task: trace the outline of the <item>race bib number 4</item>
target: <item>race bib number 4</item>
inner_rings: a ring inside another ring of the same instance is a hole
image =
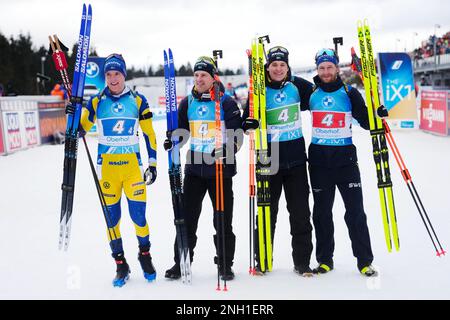
[[[104,135],[109,136],[130,136],[134,135],[134,134],[136,119],[108,119],[102,121],[103,131],[104,129]]]
[[[299,120],[299,104],[291,104],[293,105],[284,106],[279,108],[268,110],[266,111],[267,119],[267,123],[270,125],[280,125],[287,124],[295,122]]]
[[[210,153],[215,146],[216,130],[214,121],[190,121],[191,143],[191,150],[198,152],[203,152]],[[224,127],[224,123],[225,122],[221,121],[222,129],[223,134],[225,133]],[[222,138],[222,142],[225,143],[225,136],[223,135]]]
[[[320,112],[316,111],[314,112],[313,113],[313,127],[318,128],[344,128],[346,125],[346,114],[342,112]]]

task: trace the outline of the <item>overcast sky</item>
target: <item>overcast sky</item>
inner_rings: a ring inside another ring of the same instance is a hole
[[[290,52],[290,65],[298,67],[313,65],[315,52],[320,48],[333,46],[332,37],[344,36],[344,46],[339,48],[341,61],[350,61],[350,46],[357,48],[356,21],[368,17],[371,28],[375,52],[410,50],[436,31],[439,36],[450,30],[450,0],[376,0],[328,0],[313,1],[309,0],[194,0],[190,1],[174,0],[90,0],[93,7],[93,19],[91,44],[102,57],[116,51],[123,54],[129,66],[144,67],[151,65],[156,66],[163,62],[163,49],[171,47],[174,53],[175,62],[179,65],[188,61],[194,63],[198,56],[211,55],[212,49],[222,49],[225,54],[220,66],[235,69],[247,65],[245,50],[250,46],[251,38],[256,34],[270,34],[271,45],[284,45]],[[0,0],[0,32],[7,37],[29,32],[36,46],[48,45],[48,35],[56,33],[65,44],[71,47],[77,40],[83,1],[67,0]],[[435,28],[436,23],[442,27]]]

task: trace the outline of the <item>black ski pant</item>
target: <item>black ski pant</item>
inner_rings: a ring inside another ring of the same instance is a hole
[[[277,174],[270,176],[270,198],[272,245],[274,237],[279,209],[279,201],[283,190],[284,190],[289,216],[292,252],[292,256],[294,265],[309,266],[313,248],[312,241],[312,235],[311,214],[309,204],[309,188],[306,164],[287,169],[280,169]],[[258,257],[259,248],[258,241],[255,241],[256,245],[255,251]],[[256,231],[256,239],[258,239],[258,231]]]
[[[232,178],[223,177],[224,203],[224,209],[223,216],[224,220],[221,219],[222,213],[218,214],[215,209],[216,195],[216,178],[205,178],[187,174],[184,179],[183,187],[184,197],[184,211],[190,257],[192,262],[194,254],[194,249],[197,243],[197,231],[198,223],[202,209],[202,203],[207,191],[213,207],[213,222],[216,233],[214,236],[214,242],[216,249],[216,256],[213,261],[222,265],[223,249],[223,242],[221,235],[218,244],[218,235],[222,234],[221,221],[224,221],[225,255],[225,261],[227,266],[231,266],[233,262],[235,250],[235,236],[232,229],[233,207],[233,203],[234,199],[232,187]],[[179,264],[179,255],[176,240],[175,241],[174,251],[175,262]]]
[[[328,168],[311,165],[309,169],[314,200],[313,216],[316,238],[316,257],[318,262],[328,264],[333,262],[333,254],[335,245],[334,238],[334,229],[332,213],[336,185],[341,195],[345,206],[345,213],[344,217],[348,230],[352,246],[353,254],[357,259],[359,269],[370,264],[373,260],[373,255],[371,247],[369,232],[363,205],[363,199],[360,174],[359,169],[357,164],[336,168]]]

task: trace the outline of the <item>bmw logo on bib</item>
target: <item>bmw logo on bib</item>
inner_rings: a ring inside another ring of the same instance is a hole
[[[287,100],[285,99],[287,98],[285,93],[281,92],[277,92],[279,93],[276,93],[274,97],[274,101],[278,104],[282,104],[282,103]]]
[[[124,113],[125,110],[124,107],[121,103],[114,103],[112,106],[112,111],[116,114],[120,114]]]
[[[206,105],[202,105],[197,108],[197,113],[199,116],[200,117],[205,117],[208,113],[208,107]]]
[[[86,74],[89,78],[95,78],[99,73],[99,67],[97,64],[97,63],[91,61],[87,63]]]
[[[335,101],[333,97],[329,96],[325,96],[322,100],[322,103],[325,108],[331,108],[335,106]]]

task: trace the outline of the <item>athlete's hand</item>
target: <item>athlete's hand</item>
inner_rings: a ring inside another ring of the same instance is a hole
[[[168,138],[167,137],[164,141],[163,146],[165,151],[168,151],[172,150],[173,146],[173,145],[172,141]]]
[[[144,180],[147,186],[153,184],[157,177],[157,171],[156,166],[149,166],[146,170],[144,174]]]
[[[73,104],[69,102],[65,107],[65,113],[68,114],[74,115],[76,110],[76,108]]]
[[[246,134],[248,131],[252,130],[256,130],[259,126],[259,121],[255,119],[249,118],[245,119],[242,124],[242,128]]]
[[[389,116],[387,108],[383,105],[380,105],[377,110],[377,113],[378,117],[383,118],[385,118]]]

